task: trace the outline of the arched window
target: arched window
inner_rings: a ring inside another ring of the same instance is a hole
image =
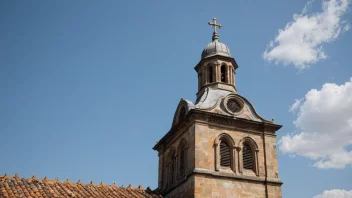
[[[234,151],[235,145],[235,143],[233,139],[230,135],[226,133],[222,133],[216,138],[214,142],[215,154],[215,170],[218,171],[223,168],[228,169],[229,167],[232,171],[236,172]]]
[[[241,144],[241,149],[238,150],[241,162],[239,168],[240,168],[240,172],[242,172],[250,174],[248,171],[253,171],[258,177],[259,175],[259,164],[258,157],[259,151],[258,146],[254,139],[250,137],[244,137],[239,143],[240,146]]]
[[[209,64],[208,71],[208,82],[211,83],[213,82],[213,67],[210,65]]]
[[[168,186],[170,186],[174,183],[175,179],[174,174],[175,176],[175,169],[176,171],[175,166],[176,168],[175,159],[175,151],[176,150],[172,149],[169,154],[168,159],[168,175],[167,173],[168,179]]]
[[[179,147],[179,176],[181,177],[185,175],[185,172],[187,160],[187,152],[186,143],[183,141]]]
[[[229,148],[229,146],[225,141],[221,141],[220,146],[220,164],[221,166],[230,167],[231,165],[230,146]]]
[[[221,67],[221,82],[226,82],[226,67],[227,66],[223,65]]]
[[[252,149],[250,145],[246,142],[243,145],[243,153],[242,151],[243,157],[243,168],[246,169],[254,170],[255,165],[254,154]]]
[[[183,119],[186,113],[186,109],[183,105],[180,110],[178,121],[179,122]]]

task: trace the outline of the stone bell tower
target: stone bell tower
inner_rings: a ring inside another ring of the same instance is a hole
[[[167,133],[153,148],[158,151],[159,158],[158,187],[155,191],[165,197],[199,198],[210,197],[238,197],[265,198],[270,197],[281,198],[281,187],[282,183],[279,178],[276,148],[276,133],[282,126],[261,117],[256,111],[251,103],[244,97],[237,93],[237,89],[235,85],[235,70],[239,67],[225,44],[220,42],[216,28],[223,27],[216,23],[216,17],[213,21],[208,23],[214,28],[212,40],[202,52],[201,59],[195,68],[198,74],[198,89],[196,103],[181,98],[175,112],[171,129]]]

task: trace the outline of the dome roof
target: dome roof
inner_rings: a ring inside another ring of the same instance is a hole
[[[216,38],[214,41],[208,44],[205,48],[202,53],[201,58],[204,58],[212,56],[219,55],[229,57],[231,57],[230,51],[228,47],[223,43],[219,42]]]

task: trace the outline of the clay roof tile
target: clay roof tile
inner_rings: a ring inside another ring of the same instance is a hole
[[[35,176],[27,179],[23,178],[21,179],[16,175],[10,178],[9,179],[6,173],[4,176],[0,176],[0,197],[7,197],[11,198],[13,197],[50,198],[75,197],[79,198],[88,197],[96,198],[100,198],[141,197],[148,198],[157,197],[149,187],[145,191],[141,185],[137,188],[133,188],[131,184],[126,188],[122,185],[119,189],[116,185],[116,182],[110,185],[106,185],[102,181],[100,185],[95,185],[93,181],[89,184],[82,184],[81,179],[75,184],[71,183],[68,179],[64,182],[59,181],[57,177],[55,180],[50,180],[46,177],[42,180],[38,180]]]

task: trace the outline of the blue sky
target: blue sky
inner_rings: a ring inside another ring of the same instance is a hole
[[[14,1],[2,1],[0,8],[0,108],[1,157],[0,174],[17,174],[21,177],[56,178],[74,181],[90,182],[111,184],[115,181],[119,184],[157,188],[157,153],[151,148],[170,128],[174,112],[181,97],[194,101],[197,88],[197,75],[193,68],[199,61],[202,50],[211,40],[212,29],[206,23],[216,16],[224,27],[219,32],[220,40],[228,45],[239,66],[236,75],[236,85],[239,93],[251,101],[262,116],[285,126],[277,133],[279,160],[279,175],[283,182],[283,197],[312,197],[326,190],[332,195],[340,189],[339,193],[352,193],[351,175],[352,103],[351,67],[352,35],[348,25],[352,22],[350,0],[332,0],[330,5],[321,1],[284,1],[280,0],[264,1],[138,1]]]

